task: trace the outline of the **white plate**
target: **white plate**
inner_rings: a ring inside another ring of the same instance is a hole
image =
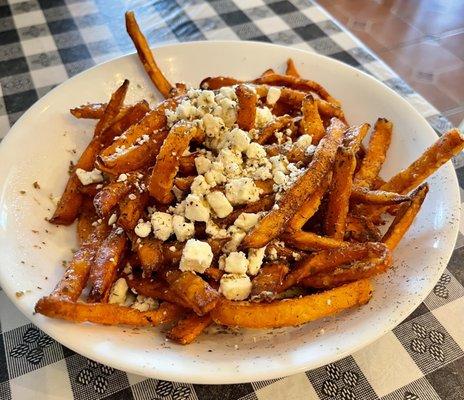
[[[143,98],[153,98],[154,91],[135,55],[128,55],[95,67],[65,82],[35,104],[14,126],[0,147],[0,282],[6,293],[23,313],[35,324],[64,345],[92,359],[125,371],[160,379],[196,383],[234,383],[275,378],[317,367],[345,356],[375,340],[401,322],[428,294],[449,260],[458,231],[459,197],[456,175],[450,162],[429,179],[431,190],[414,224],[394,254],[394,267],[390,272],[375,279],[376,289],[372,300],[367,306],[300,327],[273,331],[245,331],[239,334],[203,335],[198,342],[184,347],[165,341],[164,335],[153,329],[133,331],[129,328],[67,323],[33,314],[34,304],[41,296],[50,292],[63,273],[62,261],[70,258],[72,248],[76,247],[75,226],[54,228],[44,220],[50,216],[54,206],[49,196],[59,196],[66,181],[68,162],[76,159],[73,149],[79,154],[90,137],[92,122],[75,120],[69,113],[70,108],[87,102],[107,101],[111,92],[127,77],[131,82],[128,103]],[[382,176],[387,177],[406,166],[437,138],[431,127],[406,101],[382,84],[363,73],[334,60],[294,49],[259,43],[243,42],[202,42],[166,46],[156,50],[156,56],[162,69],[171,81],[183,81],[196,86],[204,76],[229,75],[241,78],[253,78],[269,67],[281,70],[287,57],[293,57],[302,75],[320,82],[337,98],[341,100],[350,122],[357,123],[367,121],[373,124],[378,116],[386,117],[395,123],[394,137]],[[32,183],[38,181],[42,189],[34,189]],[[21,298],[15,296],[16,291],[26,291]]]

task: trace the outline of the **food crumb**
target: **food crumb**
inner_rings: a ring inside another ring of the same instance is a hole
[[[235,350],[238,350],[239,348],[240,347],[236,344],[237,345],[234,345]]]
[[[33,183],[33,187],[36,189],[40,189],[41,188],[38,182],[36,181],[34,182]]]
[[[18,298],[22,297],[25,293],[24,291],[17,291],[15,294],[17,298]]]
[[[26,194],[26,191],[25,190],[21,190],[18,192],[22,195]]]

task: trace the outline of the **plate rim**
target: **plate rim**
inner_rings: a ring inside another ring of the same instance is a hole
[[[385,324],[385,329],[380,330],[368,339],[341,352],[335,356],[325,355],[309,366],[302,363],[298,366],[292,365],[289,372],[262,373],[255,370],[252,376],[246,379],[234,379],[235,375],[231,375],[225,378],[221,375],[220,380],[206,378],[199,372],[192,371],[191,375],[177,375],[169,372],[165,372],[152,368],[147,369],[143,368],[129,367],[113,358],[108,361],[103,356],[97,361],[126,372],[144,376],[150,378],[167,380],[177,382],[196,384],[230,384],[260,381],[284,377],[314,369],[331,362],[337,361],[369,345],[402,323],[398,315]],[[318,53],[283,45],[254,41],[224,40],[207,40],[203,41],[193,41],[178,43],[164,43],[159,45],[151,46],[152,51],[162,48],[170,48],[175,49],[181,47],[221,45],[230,46],[244,46],[273,47],[282,48],[341,65],[381,85],[395,96],[403,105],[430,125],[423,115],[417,110],[404,98],[380,80],[370,75],[365,72],[343,62]],[[57,91],[74,80],[94,69],[101,68],[107,64],[115,62],[123,58],[136,57],[136,51],[125,53],[95,65],[77,74],[58,85],[45,95],[39,99],[28,109],[24,113],[9,130],[0,144],[0,157],[12,137],[11,131],[19,129],[29,114],[37,108]],[[80,349],[78,344],[74,341],[70,344],[62,338],[58,340],[53,333],[47,329],[46,319],[31,319],[30,310],[17,299],[14,293],[3,289],[6,295],[27,319],[59,343],[69,348],[82,356],[93,359],[87,352]],[[443,261],[441,268],[436,269],[436,277],[440,277],[452,256],[459,230],[460,214],[458,213],[450,230],[451,241]],[[441,168],[449,172],[449,177],[454,181],[450,184],[457,195],[452,201],[459,200],[459,186],[456,172],[450,160]],[[417,299],[421,302],[408,302],[408,315],[424,301],[436,283],[435,278]],[[431,127],[436,137],[439,137],[435,130]],[[74,323],[66,321],[71,327]]]

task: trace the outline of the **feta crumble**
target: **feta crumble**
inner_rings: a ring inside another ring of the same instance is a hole
[[[173,215],[163,212],[153,212],[151,218],[151,222],[153,230],[154,236],[158,239],[165,241],[173,234],[173,227],[172,221]]]
[[[189,239],[186,244],[183,250],[179,266],[180,271],[191,271],[195,272],[202,273],[209,267],[211,263],[213,258],[213,254],[210,246],[207,242],[203,242],[199,240],[193,239]]]
[[[194,223],[185,221],[187,220],[184,217],[179,215],[174,215],[172,220],[173,228],[175,234],[178,241],[183,242],[193,237],[195,232],[195,228]]]
[[[202,197],[194,194],[189,194],[185,200],[185,217],[193,221],[198,221],[205,222],[210,219],[210,211],[206,201],[204,201]]]
[[[109,298],[108,299],[108,303],[113,304],[119,304],[121,305],[125,303],[126,297],[128,290],[128,285],[125,279],[126,278],[119,278],[112,286],[110,290]]]
[[[134,231],[137,236],[143,238],[147,237],[150,235],[152,228],[152,222],[148,221],[139,220],[138,224],[135,226]]]
[[[99,183],[104,181],[103,176],[101,171],[96,168],[95,168],[91,171],[86,171],[80,168],[77,168],[75,172],[82,185],[86,186],[95,183]]]
[[[245,177],[240,178],[232,179],[226,184],[225,190],[227,199],[234,205],[243,204],[257,201],[259,198],[260,190],[255,184],[251,178]]]
[[[219,291],[226,299],[231,300],[237,301],[244,300],[249,297],[252,288],[252,284],[250,279],[247,275],[243,274],[225,274],[221,277]]]
[[[226,196],[222,192],[218,191],[214,191],[207,194],[206,198],[210,206],[219,218],[224,218],[232,212],[233,208]]]
[[[234,251],[227,256],[224,261],[224,269],[227,273],[236,274],[246,274],[248,268],[249,262],[246,256],[242,251],[238,252]]]

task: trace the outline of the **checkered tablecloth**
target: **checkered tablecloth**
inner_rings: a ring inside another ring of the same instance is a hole
[[[148,379],[118,371],[85,358],[60,345],[27,321],[0,290],[0,399],[176,399],[258,399],[262,400],[307,399],[395,399],[399,400],[464,399],[464,246],[463,236],[459,234],[458,242],[448,267],[426,300],[403,323],[374,343],[344,359],[317,369],[283,379],[249,384],[215,386],[182,384]],[[0,138],[7,134],[9,128],[39,97],[69,77],[107,59],[132,51],[132,47],[122,26],[124,9],[135,9],[141,25],[152,43],[221,39],[254,40],[278,43],[324,54],[342,61],[373,75],[398,92],[423,114],[439,133],[450,125],[435,109],[410,88],[361,44],[339,26],[330,15],[308,0],[279,1],[271,0],[221,0],[215,1],[185,0],[133,1],[107,0],[0,0]],[[461,187],[464,187],[464,159],[459,157],[455,162]]]

